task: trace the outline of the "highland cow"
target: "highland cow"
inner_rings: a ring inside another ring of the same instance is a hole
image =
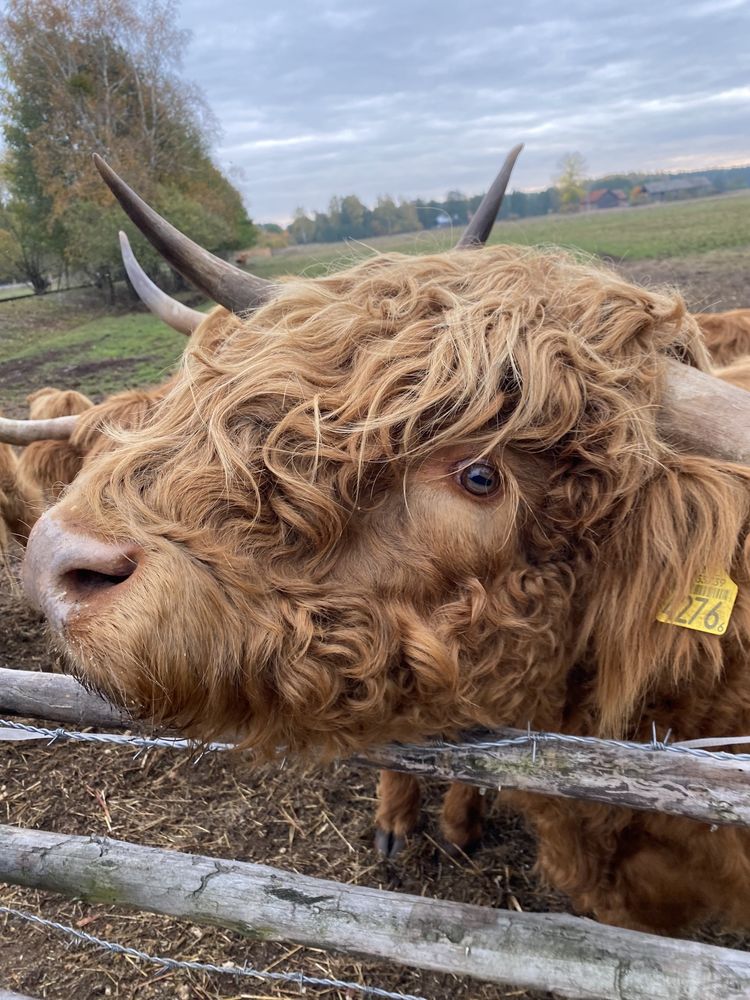
[[[21,542],[25,541],[38,515],[38,511],[41,506],[41,494],[33,489],[24,489],[18,479],[18,460],[14,451],[8,444],[0,444],[0,559],[4,559],[11,539]]]
[[[695,389],[712,395],[710,419],[720,419],[723,398],[748,420],[750,398],[706,375],[710,364],[697,326],[678,295],[646,291],[560,252],[504,247],[415,258],[384,254],[326,278],[290,280],[271,290],[214,267],[209,278],[200,252],[175,245],[161,229],[160,245],[187,277],[200,279],[236,316],[229,316],[214,350],[189,349],[173,385],[140,431],[118,434],[110,450],[90,461],[63,498],[35,527],[25,562],[26,587],[44,611],[74,670],[84,681],[152,718],[205,739],[232,731],[261,757],[294,752],[333,757],[388,741],[454,737],[471,728],[511,725],[596,735],[650,736],[652,724],[680,739],[746,733],[750,718],[750,470],[746,428],[715,442],[691,414]],[[711,916],[735,926],[750,924],[750,832],[617,808],[516,794],[513,798],[538,832],[540,869],[584,911],[628,926],[667,930]],[[740,591],[723,635],[696,632],[659,619],[708,571],[732,576]],[[135,218],[146,214],[118,180],[108,179]]]
[[[10,446],[0,443],[0,561],[4,560],[9,544],[13,528],[17,523],[17,514],[13,509],[12,499],[15,486],[17,463],[17,459],[14,452]]]
[[[737,309],[718,313],[697,313],[695,317],[704,335],[705,341],[713,361],[717,365],[727,365],[739,357],[750,355],[750,309]]]
[[[41,494],[43,507],[49,506],[58,500],[64,488],[73,480],[80,470],[84,456],[75,443],[67,440],[57,441],[36,441],[29,444],[21,453],[18,468],[18,477],[22,490]],[[27,397],[30,419],[37,420],[61,417],[83,413],[94,405],[92,401],[79,392],[45,387]]]
[[[24,514],[27,524],[23,533],[16,533],[18,541],[24,542],[30,529],[44,510],[59,500],[65,490],[76,477],[87,460],[110,446],[113,434],[120,430],[136,429],[145,423],[154,405],[168,389],[169,383],[147,390],[126,390],[109,397],[99,404],[94,404],[84,396],[72,390],[43,389],[40,401],[34,394],[28,398],[32,405],[27,428],[42,428],[26,436],[22,433],[9,439],[24,446],[18,460],[12,452],[15,488],[18,495],[24,498]],[[44,427],[55,427],[72,416],[79,417],[69,425],[70,432],[63,438],[46,437]],[[61,412],[65,397],[74,398],[73,409]],[[38,407],[39,401],[50,406]],[[10,449],[6,443],[1,448]]]

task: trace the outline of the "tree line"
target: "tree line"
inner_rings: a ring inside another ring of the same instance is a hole
[[[308,213],[301,207],[296,209],[293,222],[285,229],[290,242],[300,244],[316,242],[334,242],[348,238],[354,239],[454,226],[459,228],[465,226],[481,201],[483,194],[469,196],[457,190],[448,192],[444,200],[396,200],[389,196],[380,197],[373,208],[369,208],[356,195],[334,196],[330,201],[328,211]],[[587,178],[585,163],[579,153],[571,153],[562,158],[554,185],[537,192],[512,191],[505,197],[499,219],[520,219],[552,213],[579,210],[587,192],[600,188],[621,189],[628,195],[632,189],[648,181],[680,177],[706,177],[711,183],[714,194],[750,186],[750,167],[723,168],[700,171],[669,173],[635,173],[609,175],[591,180]]]
[[[0,112],[6,148],[0,166],[0,280],[23,280],[40,293],[48,289],[52,275],[73,275],[95,281],[113,295],[115,279],[122,274],[116,231],[125,227],[148,271],[158,271],[158,256],[127,223],[93,167],[90,155],[96,150],[155,207],[208,248],[218,253],[251,245],[256,235],[237,190],[212,162],[209,149],[216,125],[200,93],[180,76],[180,55],[187,38],[177,27],[176,0],[7,0],[0,22],[0,58],[4,72],[0,88]]]
[[[468,196],[460,191],[449,191],[444,200],[416,200],[395,199],[389,195],[379,197],[373,208],[369,208],[356,195],[334,196],[329,203],[328,211],[308,213],[301,207],[296,209],[293,221],[287,228],[290,241],[296,243],[333,242],[346,238],[362,238],[454,226],[461,227],[467,223],[481,202],[483,194]],[[523,217],[558,211],[561,204],[559,190],[554,186],[543,191],[528,193],[514,190],[504,201],[500,218]]]

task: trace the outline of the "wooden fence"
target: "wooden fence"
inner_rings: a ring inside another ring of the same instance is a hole
[[[530,734],[520,730],[506,729],[492,733],[492,742],[483,737],[456,745],[442,744],[409,747],[391,746],[373,751],[356,761],[372,766],[462,782],[495,790],[502,788],[535,792],[679,815],[719,825],[750,825],[750,759],[749,755],[714,754],[674,747],[666,749],[609,741],[571,738],[560,734]],[[132,719],[67,676],[0,668],[0,711],[80,725],[134,727]]]
[[[0,826],[0,881],[50,890],[94,902],[104,901],[229,928],[251,938],[290,941],[529,989],[550,990],[559,996],[606,1000],[730,1000],[750,997],[750,953],[630,931],[563,914],[519,913],[323,881],[254,864],[182,854],[107,839],[78,837]],[[493,788],[515,788],[668,812],[714,823],[750,825],[749,762],[748,755],[708,754],[690,749],[596,741],[572,741],[568,736],[506,731],[463,744],[385,748],[369,755],[365,763]],[[0,669],[0,711],[78,725],[134,726],[124,714],[64,676]]]

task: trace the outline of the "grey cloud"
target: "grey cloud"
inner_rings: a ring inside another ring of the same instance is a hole
[[[332,194],[355,192],[371,203],[378,194],[437,196],[456,186],[471,192],[485,189],[508,147],[521,140],[528,144],[514,177],[521,188],[547,186],[564,151],[580,150],[593,174],[624,169],[690,167],[750,160],[750,57],[750,5],[744,0],[666,0],[660,5],[634,0],[617,8],[584,0],[534,0],[513,6],[486,0],[447,3],[440,0],[379,0],[357,6],[352,2],[283,0],[273,13],[255,0],[226,0],[211,11],[202,0],[183,0],[182,21],[194,34],[185,59],[185,74],[203,89],[224,130],[216,151],[218,161],[233,172],[255,219],[286,221],[297,205],[323,210]]]

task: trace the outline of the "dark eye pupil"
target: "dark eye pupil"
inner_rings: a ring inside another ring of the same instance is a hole
[[[477,496],[486,496],[496,491],[500,484],[500,473],[492,466],[486,463],[474,463],[464,468],[460,474],[461,485],[470,493]]]

